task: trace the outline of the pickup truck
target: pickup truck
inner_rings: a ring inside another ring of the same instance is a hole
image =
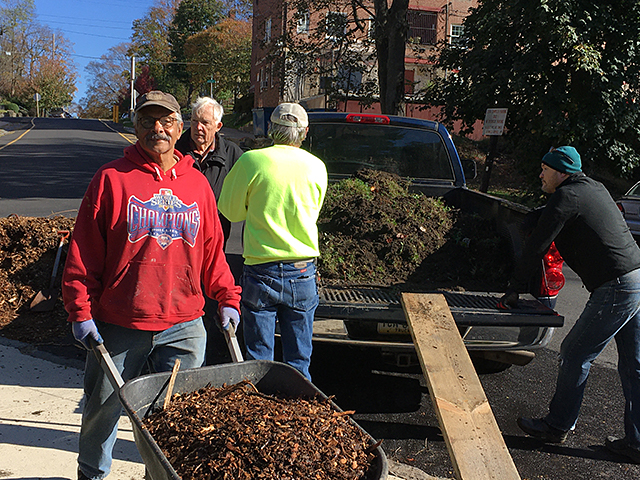
[[[528,207],[466,188],[465,169],[450,135],[442,124],[420,119],[386,115],[325,112],[309,112],[309,133],[303,146],[326,163],[330,181],[337,181],[350,176],[363,167],[385,170],[410,179],[412,188],[432,197],[442,197],[447,204],[464,212],[474,213],[491,220],[499,234],[508,240],[510,251],[504,254],[520,256],[524,240],[523,224],[530,211]],[[562,327],[564,319],[553,310],[557,294],[564,284],[561,258],[552,246],[541,265],[541,272],[532,279],[530,295],[522,295],[518,309],[500,310],[496,307],[502,292],[429,290],[442,293],[445,297],[468,350],[477,367],[485,371],[499,371],[513,364],[527,364],[534,356],[534,350],[547,345],[554,327]],[[359,347],[379,349],[382,354],[398,366],[411,366],[417,364],[417,358],[396,289],[386,287],[341,285],[323,286],[320,281],[319,289],[320,301],[314,325],[314,341],[343,343]],[[475,172],[475,164],[468,161],[466,171]]]

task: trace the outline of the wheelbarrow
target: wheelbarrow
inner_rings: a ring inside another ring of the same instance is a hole
[[[135,443],[145,465],[147,480],[181,480],[147,429],[143,427],[143,419],[155,411],[161,409],[166,398],[173,393],[190,393],[208,386],[217,387],[238,383],[247,379],[262,393],[269,395],[281,395],[306,399],[319,398],[327,400],[327,396],[294,368],[286,364],[272,361],[254,360],[177,371],[150,374],[141,376],[124,383],[116,369],[104,345],[94,345],[94,350],[104,371],[107,373],[132,424]],[[374,459],[366,480],[386,480],[388,475],[388,464],[386,455],[378,444],[373,451]],[[374,446],[376,441],[352,419],[349,420],[362,431],[368,439],[369,445]],[[332,407],[339,411],[343,411],[331,401]]]

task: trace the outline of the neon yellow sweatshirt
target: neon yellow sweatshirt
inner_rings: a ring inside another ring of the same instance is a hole
[[[291,146],[275,145],[271,147],[244,152],[226,176],[218,204],[219,211],[232,222],[246,221],[244,233],[244,252],[245,264],[250,265],[279,261],[291,261],[319,257],[317,221],[327,188],[327,170],[322,161],[303,149]]]

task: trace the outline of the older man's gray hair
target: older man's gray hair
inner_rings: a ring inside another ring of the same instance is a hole
[[[301,146],[306,137],[307,131],[307,127],[299,127],[287,126],[271,122],[269,127],[268,136],[273,140],[274,144],[283,145],[289,145],[299,147]],[[298,119],[292,115],[284,115],[283,119],[289,120],[295,123]]]
[[[214,99],[210,97],[198,97],[192,105],[192,115],[198,115],[201,109],[206,106],[212,106],[214,114],[214,120],[216,123],[221,122],[224,114],[224,109],[221,104]]]

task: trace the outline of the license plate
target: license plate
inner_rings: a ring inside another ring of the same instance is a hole
[[[377,332],[380,334],[410,334],[409,326],[407,324],[389,323],[377,323]]]

